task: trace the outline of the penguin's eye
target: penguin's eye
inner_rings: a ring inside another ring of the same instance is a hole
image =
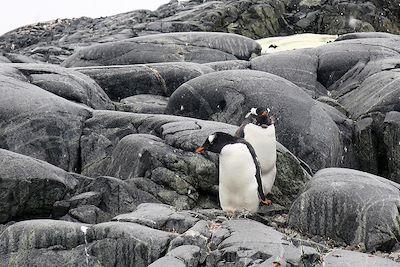
[[[215,137],[215,135],[210,135],[208,138],[208,140],[210,144],[214,141]]]

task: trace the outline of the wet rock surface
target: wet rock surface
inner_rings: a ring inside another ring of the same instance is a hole
[[[209,1],[172,1],[154,11],[140,10],[103,18],[63,19],[24,27],[0,36],[0,266],[323,266],[399,266],[399,216],[400,190],[399,138],[400,117],[398,88],[400,59],[397,1],[373,1],[362,3],[351,1],[277,1],[273,0]],[[212,153],[198,154],[193,151],[212,133],[218,131],[234,134],[244,117],[253,107],[269,107],[276,119],[277,151],[277,175],[270,197],[274,203],[270,206],[260,205],[257,213],[224,213],[218,205],[218,156]],[[314,48],[290,50],[260,55],[261,45],[253,39],[310,31],[340,35],[337,40]],[[388,31],[363,33],[359,30],[377,30]]]

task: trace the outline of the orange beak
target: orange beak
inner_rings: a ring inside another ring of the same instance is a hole
[[[205,151],[203,150],[205,150],[203,146],[198,146],[200,147],[197,147],[195,151],[197,153],[201,153]]]
[[[261,117],[267,117],[268,116],[268,112],[265,111],[261,113]]]

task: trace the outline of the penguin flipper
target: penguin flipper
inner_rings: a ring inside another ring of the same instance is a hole
[[[235,133],[236,138],[237,137],[244,138],[244,129],[247,124],[252,123],[252,120],[254,120],[253,116],[247,116],[243,121],[242,123]]]

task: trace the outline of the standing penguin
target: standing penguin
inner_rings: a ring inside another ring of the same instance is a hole
[[[208,151],[220,154],[219,161],[219,197],[222,210],[232,212],[243,209],[252,212],[256,212],[259,205],[259,198],[265,202],[265,197],[262,188],[260,172],[260,166],[253,148],[250,144],[243,139],[221,132],[216,132],[208,137],[202,146],[198,147],[195,152],[200,153],[204,151]]]
[[[262,108],[252,108],[245,118],[235,135],[243,138],[252,145],[260,162],[261,170],[261,178],[263,186],[263,191],[266,196],[269,192],[270,193],[275,180],[276,172],[276,138],[275,133],[274,120],[272,116],[270,116],[270,110]],[[272,200],[267,200],[264,204],[271,204]]]

